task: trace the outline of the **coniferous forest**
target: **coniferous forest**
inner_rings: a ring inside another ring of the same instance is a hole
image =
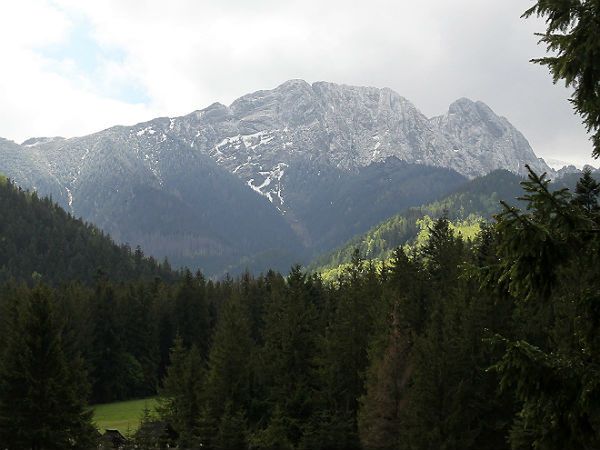
[[[117,281],[100,272],[92,282],[49,283],[37,279],[5,282],[1,292],[0,439],[7,448],[89,448],[95,434],[84,401],[103,402],[160,394],[159,416],[174,428],[181,448],[427,449],[432,448],[595,448],[598,444],[598,285],[600,245],[600,185],[586,172],[574,192],[548,190],[548,181],[532,173],[524,186],[525,212],[507,206],[494,226],[485,226],[474,243],[455,235],[444,216],[433,223],[428,243],[407,253],[399,247],[389,265],[379,270],[355,252],[351,266],[336,283],[324,285],[318,274],[308,275],[296,266],[287,274],[274,273],[213,281],[185,270],[168,276]],[[9,187],[10,195],[22,198],[30,195]]]
[[[272,449],[540,449],[600,449],[600,184],[586,169],[573,190],[552,188],[547,176],[529,171],[518,199],[503,199],[501,213],[482,227],[475,240],[463,239],[444,214],[430,225],[427,242],[398,248],[383,266],[366,259],[356,250],[349,265],[333,283],[296,265],[287,273],[245,274],[236,278],[210,279],[186,269],[177,271],[125,246],[118,246],[93,226],[77,220],[46,199],[21,190],[5,179],[0,182],[0,327],[0,449],[97,449],[98,438],[88,405],[158,395],[158,415],[146,415],[143,422],[167,424],[173,432],[169,437],[134,434],[128,446],[135,448]],[[542,60],[557,80],[564,80],[576,89],[572,102],[594,135],[595,155],[600,155],[598,135],[600,113],[598,60],[597,1],[539,1],[526,15],[538,14],[550,20],[542,39],[556,54]]]

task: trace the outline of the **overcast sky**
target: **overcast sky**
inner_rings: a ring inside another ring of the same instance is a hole
[[[571,93],[562,85],[553,85],[546,68],[530,64],[527,60],[544,54],[533,33],[544,29],[543,21],[519,17],[532,2],[527,0],[360,0],[162,0],[21,0],[3,4],[0,16],[0,136],[20,142],[29,137],[60,135],[68,137],[90,133],[117,124],[132,124],[159,116],[183,115],[217,101],[228,104],[241,95],[260,89],[270,89],[291,78],[391,88],[413,102],[427,116],[443,114],[450,103],[461,96],[486,102],[497,113],[508,118],[527,137],[538,156],[580,163],[591,162],[591,145],[578,116],[574,115],[567,99]]]

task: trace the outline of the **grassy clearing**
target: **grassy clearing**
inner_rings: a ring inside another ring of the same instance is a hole
[[[123,434],[130,434],[135,432],[139,426],[140,419],[145,408],[149,409],[151,414],[153,414],[157,405],[157,398],[147,398],[136,400],[94,405],[92,409],[94,413],[93,420],[100,432],[104,432],[105,429],[117,429]]]

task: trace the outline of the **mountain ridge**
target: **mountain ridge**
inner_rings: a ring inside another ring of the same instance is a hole
[[[34,188],[51,197],[73,214],[95,223],[118,240],[142,245],[149,253],[176,261],[175,253],[196,255],[182,263],[198,265],[198,258],[220,260],[220,271],[239,260],[252,260],[256,254],[287,253],[286,265],[340,244],[351,233],[359,233],[399,210],[432,200],[463,181],[502,167],[521,174],[526,163],[539,170],[550,170],[543,161],[538,159],[522,134],[483,103],[462,98],[450,105],[447,114],[427,119],[410,101],[388,88],[360,87],[323,82],[309,83],[302,80],[290,80],[273,89],[254,92],[238,98],[228,106],[218,103],[179,117],[160,117],[131,126],[118,125],[89,135],[72,138],[31,138],[21,145],[0,141],[1,171],[26,188]],[[161,208],[166,208],[169,217],[161,217]],[[358,212],[353,203],[361,204],[364,210]]]

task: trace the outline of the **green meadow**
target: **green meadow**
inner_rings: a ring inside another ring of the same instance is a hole
[[[138,429],[141,417],[145,408],[149,409],[151,414],[155,413],[155,409],[157,405],[157,399],[153,397],[149,398],[127,401],[103,404],[100,404],[92,406],[93,413],[93,421],[100,432],[103,433],[105,429],[118,429],[121,433],[125,435],[134,433]]]

